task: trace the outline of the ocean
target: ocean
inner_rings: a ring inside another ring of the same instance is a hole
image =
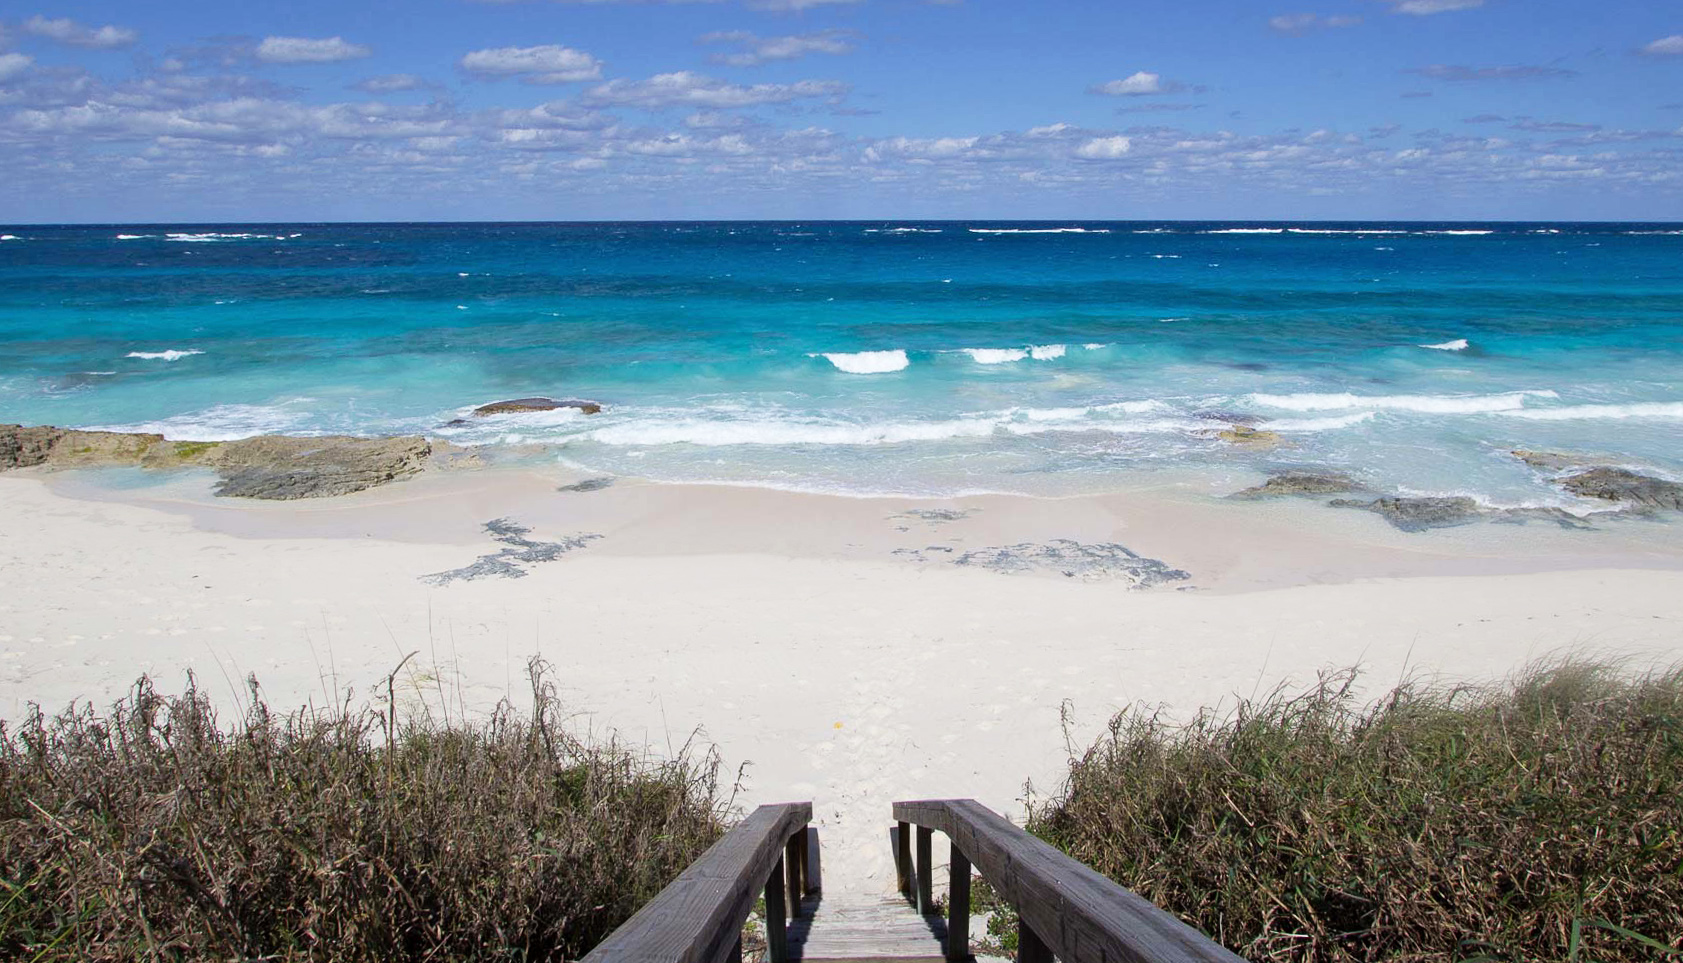
[[[466,445],[536,445],[571,469],[676,482],[716,482],[855,494],[948,495],[989,491],[1057,495],[1127,489],[1189,474],[1330,467],[1400,494],[1469,494],[1495,506],[1575,506],[1574,499],[1508,454],[1515,447],[1588,453],[1683,476],[1683,229],[1674,224],[711,222],[705,223],[0,226],[0,421],[163,433],[172,439],[225,440],[260,434],[424,434]],[[597,400],[605,410],[500,416],[449,426],[479,404],[530,395]],[[1280,436],[1276,446],[1234,446],[1216,434],[1237,421]]]

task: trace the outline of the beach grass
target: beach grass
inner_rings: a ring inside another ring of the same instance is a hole
[[[0,958],[38,961],[131,960],[533,961],[575,959],[625,919],[720,835],[726,818],[715,754],[685,747],[664,761],[615,742],[574,737],[540,665],[533,665],[533,709],[503,704],[479,722],[443,721],[430,712],[392,712],[388,706],[273,712],[252,681],[250,706],[236,725],[222,725],[202,689],[190,683],[181,695],[161,695],[146,678],[108,712],[81,705],[51,717],[38,711],[0,731]]]
[[[1237,953],[1253,961],[1596,961],[1683,960],[1683,668],[1632,675],[1604,662],[1561,661],[1533,666],[1506,683],[1486,686],[1406,683],[1371,703],[1356,698],[1356,670],[1326,674],[1304,691],[1281,690],[1176,724],[1160,711],[1137,707],[1116,715],[1099,741],[1070,760],[1067,781],[1052,797],[1030,807],[1029,830],[1196,926]],[[1015,926],[1007,908],[995,921],[995,936],[1010,940]]]

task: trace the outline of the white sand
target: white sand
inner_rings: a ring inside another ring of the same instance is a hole
[[[1668,662],[1683,658],[1683,545],[1663,523],[1590,533],[1485,525],[1417,535],[1398,533],[1373,516],[1307,504],[1221,504],[1185,491],[1060,500],[988,497],[947,504],[976,512],[949,524],[890,517],[924,503],[626,483],[595,493],[555,493],[556,479],[521,471],[432,477],[338,500],[272,505],[206,500],[202,480],[120,495],[92,487],[84,476],[16,473],[0,478],[0,717],[17,718],[30,700],[55,709],[76,698],[107,704],[143,672],[174,690],[188,670],[232,705],[242,676],[255,672],[274,705],[318,704],[349,686],[360,700],[413,650],[407,699],[483,711],[508,694],[520,698],[527,658],[544,657],[584,728],[614,730],[663,754],[698,731],[720,748],[730,772],[748,762],[741,804],[812,798],[824,841],[827,890],[874,891],[893,885],[885,832],[893,799],[966,795],[1015,815],[1025,779],[1050,790],[1064,767],[1060,706],[1068,702],[1076,745],[1087,743],[1115,708],[1141,699],[1185,711],[1359,661],[1376,687],[1412,672],[1489,680],[1540,656],[1572,650]],[[1194,591],[960,569],[941,559],[918,564],[892,556],[893,548],[976,547],[1057,537],[1117,542],[1192,571]],[[531,526],[536,540],[589,531],[605,537],[522,578],[426,585],[418,576],[460,567],[498,548],[479,526],[504,515]]]

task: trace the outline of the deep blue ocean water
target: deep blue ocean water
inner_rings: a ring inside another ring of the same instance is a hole
[[[462,443],[541,442],[574,467],[674,481],[721,481],[852,492],[1097,491],[1130,487],[1172,470],[1330,466],[1354,472],[1380,488],[1420,493],[1471,493],[1496,504],[1567,504],[1556,488],[1506,453],[1515,446],[1593,452],[1683,473],[1683,227],[1665,224],[818,223],[744,223],[110,226],[0,227],[0,421],[159,431],[178,439],[227,439],[263,433],[425,433]],[[479,403],[530,395],[598,399],[607,411],[485,418],[465,428],[440,427]],[[1235,416],[1280,433],[1290,444],[1264,452],[1238,450],[1212,435]]]

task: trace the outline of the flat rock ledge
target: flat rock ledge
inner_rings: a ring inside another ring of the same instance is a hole
[[[220,477],[214,492],[220,496],[275,500],[330,497],[361,491],[412,476],[432,464],[472,461],[472,456],[455,447],[418,436],[388,438],[264,436],[232,442],[198,442],[170,441],[158,434],[85,431],[44,426],[0,425],[0,472],[24,468],[60,469],[125,466],[159,469],[198,467],[213,469]]]
[[[1143,589],[1170,582],[1190,579],[1190,573],[1171,567],[1160,560],[1144,557],[1117,543],[1083,543],[1068,539],[1054,539],[1044,543],[1024,543],[978,549],[959,553],[950,546],[933,545],[920,549],[898,549],[893,555],[918,563],[940,560],[956,566],[980,568],[1001,574],[1046,573],[1087,581],[1128,581],[1130,588]]]
[[[421,576],[421,581],[442,586],[458,581],[471,581],[487,578],[520,578],[528,576],[528,566],[554,561],[571,552],[582,548],[603,536],[592,533],[570,535],[553,542],[536,541],[528,538],[531,530],[505,517],[486,522],[483,528],[493,540],[505,546],[497,552],[481,556],[469,565],[456,569]]]
[[[532,397],[495,402],[475,408],[472,413],[475,417],[484,417],[493,415],[527,413],[550,411],[565,408],[574,408],[587,416],[601,413],[602,407],[598,402],[579,399],[571,399],[557,400],[544,397]]]
[[[1385,496],[1369,501],[1346,499],[1335,499],[1329,502],[1331,506],[1366,510],[1380,515],[1398,529],[1409,532],[1421,532],[1431,529],[1457,526],[1479,521],[1490,521],[1512,524],[1525,524],[1533,520],[1551,522],[1563,528],[1583,529],[1592,527],[1585,518],[1557,508],[1492,508],[1466,496],[1428,497]]]
[[[1274,474],[1262,484],[1242,490],[1229,496],[1238,499],[1256,499],[1274,497],[1337,494],[1363,491],[1366,487],[1350,476],[1336,472],[1298,471],[1287,471]]]
[[[1515,450],[1512,454],[1531,467],[1562,473],[1554,480],[1566,491],[1577,496],[1619,503],[1624,510],[1639,513],[1662,511],[1683,511],[1683,483],[1657,477],[1622,467],[1607,465],[1605,458],[1561,453]]]

